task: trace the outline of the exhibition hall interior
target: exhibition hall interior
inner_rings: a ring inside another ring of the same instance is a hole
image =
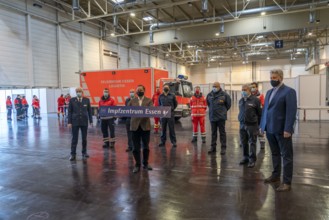
[[[317,220],[329,218],[329,1],[319,0],[0,0],[0,220],[134,220],[186,220],[190,219],[211,220]]]

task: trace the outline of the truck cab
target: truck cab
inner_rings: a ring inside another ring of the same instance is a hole
[[[191,82],[186,80],[185,78],[183,79],[178,78],[176,79],[166,78],[168,79],[160,79],[160,88],[162,89],[164,85],[168,85],[171,93],[176,95],[176,97],[178,104],[177,108],[176,108],[174,113],[175,115],[175,119],[178,120],[182,117],[188,117],[191,115],[191,111],[189,103],[190,99],[193,95],[193,87]]]

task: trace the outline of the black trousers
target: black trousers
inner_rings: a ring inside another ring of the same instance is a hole
[[[256,160],[256,151],[257,137],[259,132],[259,128],[258,125],[253,126],[241,125],[240,126],[240,138],[243,149],[243,155],[244,159],[248,159],[251,162],[255,162]]]
[[[109,119],[101,119],[101,128],[103,136],[103,141],[105,144],[109,144],[109,142],[115,142],[115,125],[114,123],[115,119],[113,118]],[[109,134],[108,130],[110,130],[110,137],[109,139]]]
[[[169,133],[171,142],[172,144],[176,144],[176,138],[174,125],[175,123],[175,118],[173,117],[169,118],[161,118],[161,128],[162,126],[161,141],[163,143],[165,143],[167,138],[166,134],[167,132],[167,124],[169,128]]]
[[[88,126],[72,126],[72,134],[71,151],[71,155],[76,155],[76,149],[78,141],[79,134],[79,130],[81,130],[82,140],[82,154],[86,154],[87,152],[87,134]]]
[[[135,165],[136,167],[140,167],[141,165],[141,149],[143,146],[143,165],[146,166],[148,165],[149,152],[150,132],[151,131],[144,131],[140,126],[136,131],[132,131],[133,149],[133,155],[136,163]]]
[[[134,145],[133,146],[133,141],[132,137],[133,133],[130,129],[130,124],[131,120],[132,119],[128,118],[126,120],[126,130],[128,138],[128,148],[132,150]]]
[[[218,120],[220,121],[211,121],[211,129],[212,133],[211,144],[212,149],[216,149],[217,143],[217,130],[218,130],[220,134],[220,138],[221,148],[226,149],[226,139],[225,122],[227,121],[223,120]]]
[[[290,185],[292,181],[293,169],[293,150],[292,137],[286,138],[283,137],[283,134],[274,134],[266,133],[267,138],[269,143],[272,155],[272,159],[273,169],[272,175],[275,177],[280,177],[281,173],[282,161],[283,163],[283,183],[288,184]]]
[[[22,108],[20,107],[16,109],[16,115],[17,119],[22,119],[24,116],[24,112]]]

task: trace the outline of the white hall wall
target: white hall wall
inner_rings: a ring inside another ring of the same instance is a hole
[[[168,70],[172,78],[180,74],[186,74],[186,69],[184,65],[177,64],[172,58],[159,55],[155,57],[151,55],[151,51],[147,48],[136,46],[131,46],[130,38],[110,38],[102,39],[99,37],[100,29],[97,25],[86,22],[85,24],[73,22],[66,25],[58,25],[58,22],[64,21],[71,18],[69,15],[58,12],[46,5],[41,8],[33,7],[34,0],[0,0],[0,39],[2,43],[0,45],[0,89],[16,87],[19,88],[66,88],[79,86],[79,71],[126,68],[150,67],[154,67]],[[117,57],[113,57],[104,55],[104,50],[109,50],[117,54]]]

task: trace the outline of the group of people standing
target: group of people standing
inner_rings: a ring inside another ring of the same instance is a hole
[[[10,96],[7,96],[6,104],[7,114],[7,120],[12,120],[12,113],[14,107],[16,111],[16,119],[19,121],[28,118],[28,111],[29,105],[27,101],[25,96],[17,95],[17,96],[14,101],[14,106],[13,104]],[[41,119],[40,114],[40,105],[39,100],[36,95],[34,95],[32,101],[33,114],[32,117],[34,117],[36,119]]]
[[[264,183],[278,183],[280,179],[282,162],[283,160],[283,182],[275,188],[279,192],[291,190],[293,162],[292,143],[293,129],[296,117],[297,105],[295,90],[283,84],[283,73],[281,69],[271,71],[271,84],[273,88],[267,92],[266,97],[259,93],[257,82],[242,86],[242,97],[239,101],[239,112],[238,119],[240,123],[240,141],[243,148],[243,158],[240,162],[241,166],[245,164],[250,168],[254,167],[257,159],[256,154],[256,142],[259,138],[261,149],[265,147],[265,131],[272,154],[273,171],[271,176],[265,179]],[[195,92],[190,100],[192,122],[193,124],[192,143],[197,142],[200,127],[202,143],[206,143],[205,116],[208,107],[209,117],[211,128],[211,147],[208,154],[217,154],[217,137],[219,132],[221,148],[220,155],[226,155],[227,141],[225,127],[227,119],[227,113],[231,107],[231,97],[221,89],[219,82],[215,82],[211,92],[204,98],[199,86],[195,86]],[[138,85],[136,91],[131,89],[125,106],[171,106],[171,118],[154,118],[154,133],[158,133],[161,127],[160,147],[165,146],[168,126],[171,143],[173,148],[177,147],[175,128],[174,110],[177,106],[176,96],[170,92],[169,86],[165,85],[162,92],[158,88],[152,98],[144,97],[145,89],[144,85]],[[153,170],[148,162],[151,125],[150,118],[143,117],[126,118],[126,126],[128,141],[127,153],[132,151],[135,161],[134,173],[140,172],[141,167],[146,170]],[[72,129],[71,160],[75,160],[79,128],[82,132],[82,153],[84,159],[88,158],[87,149],[87,133],[88,121],[92,125],[92,114],[89,99],[82,97],[82,88],[77,88],[77,97],[70,99],[68,110],[68,124]],[[101,118],[101,125],[103,136],[103,148],[115,147],[115,128],[114,124],[115,118],[111,117]],[[106,87],[98,106],[115,106],[117,102],[110,96],[110,92]]]
[[[68,115],[67,109],[68,111],[68,108],[69,102],[71,98],[70,94],[66,94],[65,97],[62,93],[59,98],[58,96],[57,102],[58,106],[57,111],[58,109],[57,114],[59,119],[61,114],[63,119],[64,118],[66,118],[64,117]]]

